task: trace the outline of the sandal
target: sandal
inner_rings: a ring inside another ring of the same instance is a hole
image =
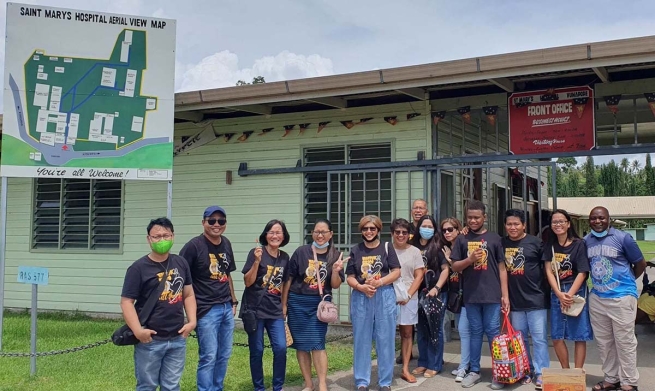
[[[593,391],[610,391],[619,390],[621,387],[620,382],[614,383],[608,383],[604,381],[600,381],[595,385],[592,388]],[[604,384],[608,384],[607,386]]]
[[[440,372],[433,370],[426,370],[423,374],[424,377],[427,378],[431,378],[437,375]]]
[[[418,367],[411,371],[411,373],[414,375],[423,375],[427,368],[423,367]]]
[[[542,390],[543,388],[543,382],[542,377],[541,375],[537,377],[535,381],[535,389],[538,390]]]
[[[416,383],[417,381],[417,380],[414,376],[410,374],[406,375],[407,374],[401,374],[401,379],[407,382],[408,383]]]
[[[525,376],[521,381],[521,384],[524,385],[531,384],[532,382],[532,378],[528,375],[529,376]]]

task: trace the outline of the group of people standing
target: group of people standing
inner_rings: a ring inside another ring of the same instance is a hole
[[[416,376],[433,377],[443,370],[444,329],[442,315],[436,344],[428,334],[427,318],[419,316],[418,293],[448,302],[449,295],[463,297],[459,312],[455,314],[461,341],[461,363],[452,373],[464,388],[480,383],[480,361],[484,334],[490,341],[500,333],[501,316],[508,313],[514,328],[521,331],[529,348],[528,336],[532,337],[531,374],[522,381],[542,388],[541,370],[549,366],[547,320],[550,309],[551,337],[562,368],[570,367],[565,340],[575,341],[574,365],[583,368],[587,342],[596,336],[606,377],[593,390],[637,390],[636,345],[634,326],[637,297],[635,279],[645,270],[644,258],[631,236],[610,227],[609,213],[602,206],[592,209],[590,216],[591,233],[582,240],[577,234],[566,211],[554,210],[546,243],[526,233],[525,212],[513,209],[505,213],[506,238],[485,230],[486,206],[478,201],[469,201],[465,210],[466,226],[454,217],[438,222],[429,214],[425,200],[414,201],[411,222],[401,218],[390,223],[392,242],[381,242],[382,222],[376,215],[363,216],[359,223],[362,242],[354,246],[346,257],[334,247],[331,222],[321,218],[312,227],[312,243],[298,247],[290,256],[281,249],[291,240],[284,222],[276,219],[268,222],[248,256],[242,270],[245,286],[240,313],[248,332],[251,378],[255,391],[265,391],[263,370],[264,332],[268,334],[273,353],[273,391],[281,391],[285,381],[287,341],[286,320],[304,382],[304,391],[313,391],[312,364],[316,371],[319,391],[327,391],[328,359],[325,348],[327,325],[316,317],[320,301],[330,299],[331,292],[346,282],[351,289],[350,312],[353,334],[353,369],[356,390],[367,391],[370,385],[372,344],[375,340],[379,390],[390,391],[395,357],[395,334],[397,325],[401,336],[402,380],[416,382]],[[231,245],[225,235],[227,215],[223,208],[211,205],[202,216],[203,233],[186,243],[178,256],[170,253],[174,238],[173,224],[165,217],[151,221],[147,229],[151,251],[127,269],[121,301],[125,321],[139,341],[134,354],[137,390],[178,390],[186,353],[185,337],[195,328],[199,342],[198,390],[222,390],[231,350],[237,302],[231,273],[237,270]],[[140,324],[138,313],[151,293],[160,296],[147,322]],[[409,370],[415,331],[418,339],[419,356],[416,369]],[[393,285],[397,280],[405,286],[408,297],[399,302]],[[585,298],[583,310],[577,316],[565,315],[581,298]],[[492,381],[491,389],[503,389],[503,384]],[[587,280],[590,271],[592,291],[589,295]]]

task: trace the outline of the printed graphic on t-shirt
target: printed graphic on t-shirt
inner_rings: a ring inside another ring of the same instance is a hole
[[[226,253],[219,253],[217,258],[216,254],[210,253],[209,256],[210,260],[210,264],[209,269],[211,274],[209,279],[217,280],[221,282],[228,282],[228,277],[226,273],[230,265],[230,261]]]
[[[282,282],[283,277],[284,267],[275,267],[271,265],[267,265],[267,270],[266,274],[262,277],[262,287],[266,288],[269,293],[276,295],[280,295],[283,281]]]
[[[428,261],[426,255],[426,250],[424,249],[420,251],[422,258],[424,266],[427,268]]]
[[[596,256],[591,258],[591,271],[593,284],[597,286],[597,290],[604,292],[615,288],[619,286],[619,280],[611,284],[608,284],[612,278],[614,271],[611,260],[603,256]]]
[[[469,255],[479,248],[483,250],[483,256],[479,260],[475,262],[473,266],[475,270],[487,270],[488,266],[487,263],[488,259],[488,255],[487,242],[483,240],[479,242],[469,241],[468,244],[468,251],[467,256]]]
[[[168,301],[169,304],[173,304],[177,303],[182,300],[183,295],[184,281],[183,277],[179,273],[177,268],[168,271],[168,274],[165,285],[165,288],[160,296],[159,301]],[[156,275],[160,283],[165,273],[161,272]]]
[[[555,261],[558,265],[560,281],[573,275],[573,267],[570,254],[566,254],[560,253],[555,252],[554,257]]]
[[[327,270],[324,262],[319,261],[315,261],[311,258],[308,262],[308,266],[305,271],[305,276],[304,283],[308,284],[310,289],[318,289],[318,284],[317,275],[319,275],[322,286],[324,286],[327,275]]]
[[[451,272],[449,276],[449,281],[452,283],[459,283],[459,279],[460,273],[456,272]]]
[[[372,278],[377,280],[381,278],[381,272],[383,265],[381,258],[381,255],[374,255],[370,256],[363,256],[362,258],[361,273],[362,279],[366,280],[367,279]]]
[[[524,250],[522,246],[517,248],[505,248],[505,260],[507,271],[512,275],[525,275],[525,261]]]

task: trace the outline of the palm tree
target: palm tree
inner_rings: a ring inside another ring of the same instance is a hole
[[[638,159],[634,159],[631,164],[631,168],[633,173],[638,173],[641,169],[640,161]]]

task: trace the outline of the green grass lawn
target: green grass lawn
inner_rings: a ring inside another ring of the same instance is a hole
[[[650,260],[650,259],[655,257],[655,241],[637,241],[638,245],[644,254],[646,260]]]
[[[0,357],[0,391],[43,391],[47,390],[68,391],[93,390],[127,390],[134,389],[135,385],[132,347],[118,347],[110,343],[92,349],[61,355],[37,358],[37,376],[29,378],[29,358],[8,358]],[[37,348],[38,352],[69,348],[87,344],[108,338],[122,323],[114,320],[99,320],[80,315],[40,314],[38,319],[38,337]],[[5,317],[3,345],[3,352],[28,352],[30,342],[29,315],[25,314],[7,313]],[[250,378],[248,348],[234,347],[228,368],[225,389],[237,391],[242,390],[253,390]],[[339,342],[333,342],[327,345],[330,372],[348,369],[352,366],[352,340],[346,339]],[[181,384],[181,390],[196,390],[197,340],[190,338],[188,344],[186,365]],[[288,349],[286,384],[302,384],[302,378],[297,363],[294,350]],[[269,388],[272,368],[272,354],[270,349],[265,349],[264,365],[267,386]],[[241,329],[235,332],[234,341],[243,343],[247,342],[247,336]]]

